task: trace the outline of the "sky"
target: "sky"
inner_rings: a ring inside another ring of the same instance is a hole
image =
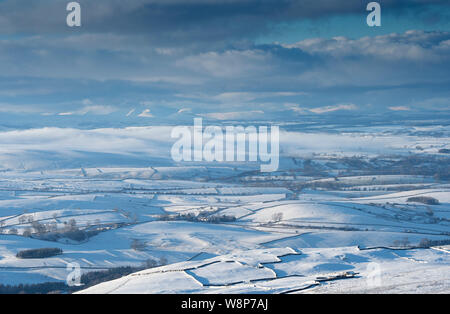
[[[382,115],[434,119],[450,117],[450,2],[446,0],[379,0],[382,10],[382,27],[368,27],[366,23],[368,1],[362,0],[140,0],[80,0],[82,27],[72,29],[66,25],[67,0],[0,0],[0,127],[6,129],[51,126],[103,127],[110,126],[185,122],[197,115],[213,121],[238,120],[302,121],[306,119],[328,117],[354,117]]]

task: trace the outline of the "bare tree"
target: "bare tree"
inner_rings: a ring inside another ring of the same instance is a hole
[[[18,235],[18,230],[16,228],[12,228],[9,230],[9,234],[12,235]]]
[[[130,246],[133,250],[138,251],[145,251],[147,247],[147,246],[146,242],[138,239],[133,239]]]
[[[161,257],[160,260],[160,266],[163,266],[168,264],[168,261],[166,257]]]
[[[272,221],[273,223],[277,223],[283,220],[283,213],[279,212],[278,213],[274,213],[272,216]]]
[[[31,237],[32,233],[30,228],[26,228],[23,232],[22,236],[23,235],[25,237]]]
[[[40,235],[46,232],[46,230],[45,226],[37,221],[33,221],[31,224],[33,229],[35,230],[33,231],[39,235]]]
[[[395,240],[393,244],[395,245],[393,246],[402,247],[408,247],[410,246],[410,242],[408,238],[409,237],[405,237],[399,240]]]
[[[72,218],[68,221],[66,226],[67,226],[68,231],[73,231],[77,230],[77,224],[76,220]]]

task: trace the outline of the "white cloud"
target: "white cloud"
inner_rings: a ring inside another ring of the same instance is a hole
[[[355,110],[359,108],[356,105],[352,104],[339,104],[337,105],[331,106],[321,107],[310,109],[308,110],[311,112],[318,114],[320,114],[332,112],[343,110]]]
[[[271,68],[270,63],[271,55],[264,51],[255,49],[257,50],[246,50],[242,51],[238,50],[229,50],[221,53],[217,52],[209,52],[191,56],[185,58],[176,62],[178,66],[187,68],[196,72],[202,72],[206,74],[221,78],[230,78],[252,76],[259,73],[260,74],[266,72]]]
[[[21,105],[5,103],[0,103],[0,112],[3,113],[39,113],[43,111],[39,107],[39,105]]]
[[[280,98],[285,97],[300,96],[307,95],[307,93],[299,92],[226,92],[210,97],[210,99],[216,100],[220,101],[224,103],[235,102],[248,102],[256,100],[262,98],[276,97]]]
[[[177,113],[179,114],[186,113],[191,113],[192,111],[192,109],[190,108],[182,108],[180,109],[179,109]]]
[[[128,117],[132,115],[135,111],[134,107],[133,109],[132,109],[125,115]]]
[[[290,103],[283,104],[287,109],[299,114],[311,114],[309,113],[321,114],[339,111],[344,110],[357,110],[359,107],[353,104],[340,104],[329,106],[320,107],[312,108],[300,107],[300,104]]]
[[[146,109],[141,112],[143,113],[141,113],[137,116],[147,118],[151,118],[155,117],[151,114],[151,110],[150,109]]]
[[[393,106],[388,108],[392,111],[410,111],[411,109],[410,107],[406,106]]]
[[[254,111],[232,112],[221,112],[213,113],[199,114],[199,116],[219,120],[230,120],[237,119],[241,120],[246,119],[251,119],[256,118],[259,116],[264,115],[264,111],[256,110]]]
[[[450,98],[444,97],[435,97],[427,99],[426,99],[422,101],[416,101],[412,103],[411,102],[411,106],[418,107],[424,109],[430,110],[431,109],[446,110],[446,111],[450,110]]]
[[[298,114],[304,114],[308,113],[308,109],[303,108],[298,105],[300,104],[291,103],[287,103],[283,105],[289,110],[293,111]]]
[[[85,115],[91,113],[89,114],[100,115],[107,115],[117,111],[117,108],[113,107],[114,106],[94,105],[88,105],[78,110],[58,113],[58,115],[62,116],[77,115]],[[92,103],[89,101],[83,101],[83,103]]]
[[[90,106],[94,104],[93,103],[90,99],[84,99],[83,101],[82,99],[82,104],[86,106]]]
[[[295,48],[300,49],[311,54],[323,55],[327,55],[339,58],[350,56],[362,56],[393,60],[429,61],[436,62],[445,59],[449,59],[450,46],[443,40],[450,35],[445,32],[428,32],[411,30],[401,34],[391,34],[372,37],[364,37],[357,39],[351,39],[344,37],[335,37],[330,39],[322,38],[308,39],[296,43],[282,46],[289,48]]]
[[[78,151],[108,153],[116,153],[125,154],[135,152],[148,152],[157,153],[159,150],[159,155],[166,153],[168,157],[170,152],[169,147],[166,152],[160,147],[160,142],[167,142],[167,146],[171,141],[171,127],[162,127],[148,127],[112,128],[85,130],[66,128],[47,128],[23,130],[0,132],[0,145],[2,148],[0,154],[28,151],[50,151],[57,152]]]
[[[0,132],[0,156],[1,166],[15,168],[21,167],[30,168],[37,164],[41,168],[52,168],[56,165],[71,167],[78,162],[81,155],[85,153],[84,157],[89,159],[97,165],[111,166],[117,159],[108,160],[103,154],[110,154],[118,156],[122,160],[132,162],[133,156],[156,157],[171,161],[170,150],[175,141],[171,136],[172,126],[154,126],[148,127],[111,128],[85,130],[66,128],[47,128]],[[420,138],[413,136],[378,134],[374,133],[369,136],[365,133],[353,133],[337,134],[288,132],[281,129],[280,142],[282,155],[287,157],[304,156],[319,153],[327,154],[340,153],[350,156],[358,155],[363,152],[369,154],[391,153],[408,151],[409,147],[415,147]],[[448,138],[438,138],[436,142],[448,141]],[[189,123],[187,127],[193,127]]]

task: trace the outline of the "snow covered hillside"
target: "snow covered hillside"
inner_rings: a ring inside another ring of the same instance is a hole
[[[98,285],[80,292],[89,294],[166,293],[310,293],[318,292],[341,293],[450,293],[450,277],[440,275],[447,273],[450,260],[448,248],[437,248],[422,250],[400,250],[378,249],[361,250],[355,247],[340,247],[342,248],[294,250],[290,248],[254,250],[225,255],[201,261],[184,262],[135,273],[120,279]]]
[[[187,292],[264,292],[268,293],[307,292],[434,292],[447,291],[450,277],[448,249],[442,246],[450,241],[450,185],[447,178],[450,158],[437,150],[447,144],[441,137],[394,135],[379,132],[379,142],[390,141],[391,154],[379,155],[361,130],[340,142],[329,140],[326,144],[327,153],[314,153],[317,143],[288,141],[288,150],[282,150],[279,172],[260,174],[258,166],[250,163],[175,163],[163,157],[164,146],[159,147],[155,136],[144,135],[144,131],[137,128],[121,134],[125,143],[132,144],[134,135],[145,149],[132,153],[134,143],[128,151],[103,155],[95,151],[95,143],[86,146],[81,139],[79,144],[84,152],[58,152],[50,165],[46,150],[55,149],[53,140],[38,153],[33,142],[24,140],[14,148],[23,155],[22,160],[0,153],[5,163],[0,175],[0,285],[64,283],[78,264],[81,276],[130,267],[124,278],[94,286],[87,281],[84,292],[131,292],[154,293]],[[42,258],[24,259],[16,256],[23,250],[59,247],[63,254]],[[360,154],[345,150],[351,137],[358,137],[362,146]],[[380,271],[381,285],[367,286],[375,271]],[[159,157],[143,159],[143,151],[150,153],[159,149]],[[95,136],[116,136],[104,131],[90,131]],[[410,153],[419,143],[424,149]],[[90,165],[85,167],[74,167],[78,163]],[[336,138],[329,134],[320,138]],[[44,154],[46,165],[41,163]]]

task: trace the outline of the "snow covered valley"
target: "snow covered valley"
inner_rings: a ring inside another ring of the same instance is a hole
[[[82,276],[80,286],[69,292],[92,293],[367,293],[450,292],[450,186],[448,182],[449,156],[440,152],[447,138],[408,137],[401,134],[388,142],[397,147],[388,154],[376,154],[372,139],[357,153],[346,150],[345,135],[343,146],[325,153],[304,141],[286,146],[291,150],[282,149],[279,172],[262,174],[252,163],[174,164],[159,156],[146,160],[134,151],[100,155],[90,145],[52,155],[48,151],[57,148],[44,146],[40,152],[23,142],[16,152],[1,154],[6,165],[0,175],[0,287],[64,282],[76,275]],[[58,247],[63,253],[43,258],[20,258],[18,252]],[[103,283],[84,281],[85,276],[124,268],[128,271]],[[151,135],[141,153],[150,153],[158,144]],[[355,137],[363,146],[366,134],[346,136]],[[74,167],[79,163],[91,165],[100,164],[94,167]],[[129,143],[128,135],[121,134],[123,140]],[[384,135],[374,142],[383,142]],[[143,136],[137,128],[137,137]]]

